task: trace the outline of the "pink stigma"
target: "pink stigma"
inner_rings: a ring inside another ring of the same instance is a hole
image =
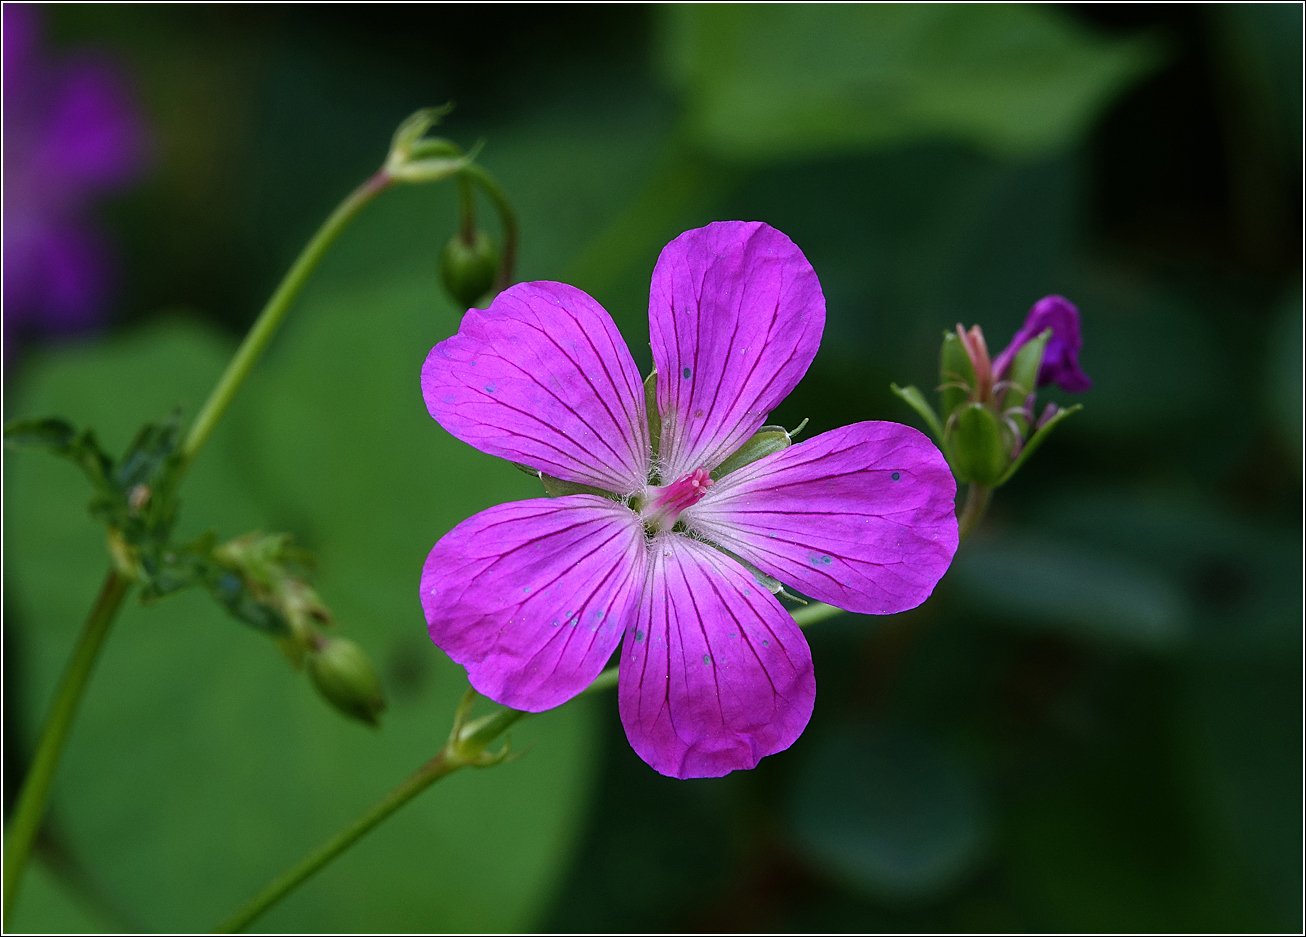
[[[653,530],[662,530],[673,526],[681,512],[699,501],[713,483],[707,468],[700,467],[667,486],[649,488],[641,514],[646,526]]]

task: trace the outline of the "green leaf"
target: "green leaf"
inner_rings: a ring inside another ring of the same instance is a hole
[[[892,392],[914,409],[925,421],[940,446],[944,446],[944,431],[938,416],[920,391],[913,385],[901,389],[896,383],[892,383],[890,387]]]
[[[329,322],[330,339],[301,334],[263,374],[289,377],[272,399],[266,387],[247,386],[235,407],[258,411],[273,403],[282,416],[323,414],[269,451],[235,413],[222,424],[187,478],[179,534],[288,527],[321,553],[320,589],[337,616],[339,633],[357,641],[377,663],[391,705],[380,733],[342,720],[264,638],[236,626],[210,598],[195,589],[148,608],[128,602],[107,642],[61,766],[52,809],[82,865],[143,930],[205,930],[404,778],[441,745],[466,677],[430,644],[416,597],[417,573],[426,550],[451,523],[496,500],[534,496],[535,484],[441,433],[412,392],[422,357],[455,314],[437,300],[431,276],[407,302],[370,291],[332,305],[307,304],[295,312],[313,330]],[[589,700],[525,722],[513,731],[514,747],[529,754],[506,766],[452,777],[405,808],[259,923],[270,930],[524,930],[541,910],[567,859],[591,779],[594,714]],[[102,535],[84,520],[85,483],[75,473],[10,453],[6,474],[7,627],[20,629],[24,671],[22,717],[33,734],[107,564]],[[233,346],[191,323],[166,321],[112,342],[33,358],[10,399],[16,413],[64,412],[75,425],[94,424],[110,444],[126,445],[140,416],[182,403],[192,413],[222,371]],[[320,398],[323,359],[344,365],[335,394]],[[326,495],[368,490],[355,512]],[[387,326],[357,329],[360,301]],[[309,494],[283,499],[270,476]],[[356,407],[336,407],[354,393]]]
[[[823,739],[802,768],[792,806],[793,823],[804,850],[817,862],[856,889],[883,900],[903,901],[935,896],[956,885],[982,855],[987,840],[987,811],[974,777],[929,740],[909,732],[846,727]]]
[[[75,427],[65,421],[57,418],[45,418],[28,420],[12,420],[4,426],[4,438],[7,445],[18,447],[41,447],[49,449],[59,454],[66,454],[76,435]]]
[[[970,603],[1005,623],[1019,628],[1057,631],[1095,642],[1121,645],[1149,651],[1171,651],[1185,641],[1191,628],[1191,611],[1187,597],[1168,580],[1113,554],[1057,540],[1016,537],[999,539],[978,539],[958,555],[955,565],[957,580]]]
[[[68,422],[58,418],[14,420],[6,424],[4,433],[6,445],[14,448],[29,447],[45,448],[78,464],[100,496],[112,499],[116,490],[110,478],[113,461],[99,446],[93,431],[89,428],[79,433]]]
[[[723,158],[744,161],[796,158],[942,138],[971,143],[1002,155],[1028,157],[1075,145],[1116,95],[1158,65],[1157,46],[1147,38],[1110,39],[1097,35],[1059,10],[1031,5],[910,4],[734,5],[675,5],[665,9],[663,60],[670,78],[685,94],[690,134],[700,146]]]
[[[1084,408],[1082,404],[1076,404],[1071,407],[1059,410],[1052,418],[1036,431],[1033,435],[1024,445],[1020,453],[996,482],[994,486],[999,486],[1007,482],[1033,453],[1043,443],[1054,428],[1068,416]]]

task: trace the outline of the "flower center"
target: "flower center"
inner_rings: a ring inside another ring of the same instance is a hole
[[[653,532],[669,529],[674,525],[681,512],[699,501],[713,483],[707,468],[701,467],[664,487],[650,486],[646,491],[640,511],[641,518],[648,529]]]

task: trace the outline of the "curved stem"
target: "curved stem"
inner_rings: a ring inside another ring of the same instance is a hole
[[[3,913],[6,923],[16,900],[34,839],[42,819],[61,753],[86,684],[114,618],[131,585],[131,578],[111,568],[62,678],[24,783],[6,842],[4,857],[4,886]],[[178,481],[207,441],[245,379],[269,343],[292,304],[332,243],[369,201],[393,182],[383,168],[358,187],[332,212],[301,252],[270,298],[198,414],[181,449],[181,463],[175,476]]]
[[[529,713],[505,707],[464,727],[460,723],[470,705],[470,696],[465,698],[456,716],[454,729],[444,749],[340,832],[333,836],[293,867],[278,877],[220,925],[217,932],[232,933],[243,929],[386,818],[435,782],[469,764],[491,765],[498,762],[502,756],[494,756],[484,761],[478,761],[481,752],[510,726]],[[845,610],[823,603],[814,603],[791,613],[801,627],[841,614]],[[614,666],[604,670],[579,696],[610,690],[618,684],[618,667]]]
[[[476,237],[475,204],[475,190],[471,179],[464,173],[460,173],[457,177],[457,187],[459,200],[460,234],[461,241],[466,246],[470,247],[475,243]]]
[[[330,246],[364,206],[392,183],[390,176],[382,168],[351,193],[330,215],[301,252],[263,309],[195,420],[181,450],[182,464],[179,470],[183,473],[208,439],[242,384],[276,332],[294,300]]]
[[[494,205],[499,216],[504,235],[504,245],[501,265],[494,287],[495,293],[500,292],[511,284],[518,247],[519,231],[516,216],[506,195],[495,179],[485,170],[474,162],[461,169],[461,174],[468,177],[481,187]]]
[[[959,526],[959,540],[964,541],[974,529],[982,518],[990,501],[993,491],[993,487],[972,483],[969,486],[966,501],[958,522]]]
[[[330,838],[297,864],[275,879],[217,928],[218,933],[235,933],[244,929],[271,907],[390,815],[415,797],[429,786],[462,766],[450,761],[443,750],[434,757],[340,832]]]
[[[3,880],[3,917],[7,926],[21,888],[23,874],[47,804],[56,769],[86,685],[117,612],[132,583],[131,579],[112,567],[103,584],[58,685],[30,767],[24,780],[5,844]]]

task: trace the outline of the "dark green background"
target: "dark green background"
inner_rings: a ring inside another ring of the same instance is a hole
[[[512,735],[522,759],[437,786],[261,922],[278,930],[1297,930],[1301,925],[1301,11],[1299,6],[431,7],[60,7],[47,10],[52,53],[94,43],[129,67],[155,133],[151,174],[100,213],[121,251],[122,281],[108,329],[78,344],[27,347],[6,378],[6,417],[56,414],[95,425],[111,448],[180,401],[191,415],[297,249],[339,198],[379,164],[394,126],[415,107],[457,101],[442,132],[482,152],[522,215],[521,279],[562,279],[587,289],[609,309],[646,367],[648,276],[661,245],[684,229],[721,218],[762,219],[791,236],[816,268],[828,301],[826,339],[809,375],[772,420],[818,432],[861,419],[915,420],[887,383],[933,387],[940,330],[979,322],[998,351],[1039,296],[1058,291],[1080,304],[1092,389],[1076,414],[998,496],[982,528],[924,607],[890,619],[845,615],[809,630],[820,690],[812,725],[791,750],[723,780],[678,782],[653,774],[626,745],[611,694],[526,722]],[[380,666],[392,705],[377,733],[338,718],[265,640],[192,594],[123,613],[73,731],[17,929],[204,929],[428,757],[442,742],[463,677],[427,640],[415,588],[425,551],[453,523],[496,502],[535,495],[529,479],[451,439],[426,416],[416,385],[421,358],[459,319],[437,283],[435,256],[456,223],[448,185],[386,192],[337,244],[185,487],[182,532],[288,530],[319,556],[321,595]],[[5,455],[5,803],[10,804],[52,687],[106,562],[76,470],[28,451]]]

